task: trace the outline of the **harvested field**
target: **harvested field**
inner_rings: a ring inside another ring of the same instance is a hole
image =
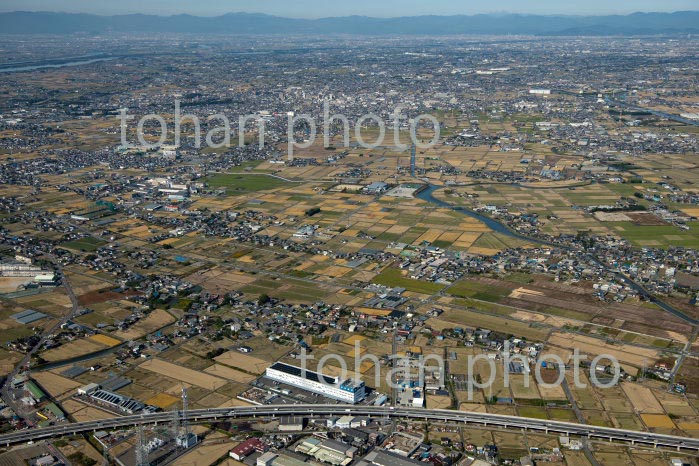
[[[65,344],[59,347],[51,349],[42,354],[42,357],[48,362],[60,361],[76,357],[91,353],[105,349],[108,346],[88,338],[83,338]]]
[[[115,337],[125,340],[134,340],[146,335],[174,322],[175,318],[165,310],[161,309],[156,309],[150,314],[135,324],[130,328],[124,331],[115,332]]]
[[[669,415],[680,416],[680,417],[685,416],[689,417],[692,416],[696,416],[697,414],[693,407],[688,403],[684,396],[664,391],[656,391],[654,394],[662,406]]]
[[[169,408],[180,401],[180,398],[166,393],[161,393],[146,401],[146,405],[147,404],[158,407],[164,410]]]
[[[139,366],[141,369],[145,369],[161,375],[169,377],[185,383],[213,391],[225,385],[227,381],[202,372],[190,369],[180,366],[155,358],[147,361]]]
[[[12,372],[15,367],[16,363],[20,361],[21,357],[18,353],[12,352],[7,351],[3,349],[0,349],[0,377],[8,374]]]
[[[626,214],[634,224],[642,226],[661,226],[668,224],[660,218],[654,214],[650,212],[634,212],[632,213],[628,213]]]
[[[655,428],[672,429],[676,427],[674,423],[669,416],[662,414],[641,414],[641,418],[648,428]]]
[[[241,353],[235,350],[231,350],[215,358],[216,361],[227,366],[240,369],[245,372],[256,374],[262,374],[272,363],[261,359]]]
[[[89,337],[92,340],[102,344],[106,346],[111,347],[116,346],[122,343],[120,340],[101,334],[96,334]]]
[[[196,447],[191,451],[187,453],[173,462],[173,466],[196,466],[211,465],[221,458],[227,455],[232,446],[232,444],[228,442],[209,445],[201,445]]]
[[[459,406],[459,410],[466,412],[483,413],[487,413],[486,405],[482,404],[462,402]]]
[[[115,415],[102,410],[79,402],[73,399],[68,399],[63,402],[62,405],[66,412],[74,417],[77,422],[85,422],[113,418]]]
[[[548,341],[551,344],[563,348],[578,348],[581,354],[587,354],[591,358],[601,354],[606,354],[614,357],[621,363],[627,363],[637,367],[641,367],[651,365],[659,358],[658,352],[654,350],[627,345],[613,345],[598,339],[584,336],[558,333],[553,333]]]
[[[665,412],[651,390],[638,384],[628,383],[622,383],[622,388],[631,402],[634,408],[638,413],[651,414],[662,414]]]
[[[427,395],[426,404],[427,409],[449,409],[451,406],[451,399],[449,396]]]
[[[125,293],[121,293],[105,290],[94,290],[96,291],[91,291],[82,295],[78,296],[78,303],[82,306],[88,306],[100,303],[125,299],[131,296],[135,296],[140,295],[140,293],[132,290],[130,290]]]
[[[228,380],[244,384],[246,384],[250,382],[256,378],[254,375],[248,374],[217,363],[203,370],[208,374]]]
[[[55,399],[60,398],[65,395],[72,394],[81,385],[80,383],[53,373],[51,372],[36,372],[31,375],[39,384],[42,387]]]

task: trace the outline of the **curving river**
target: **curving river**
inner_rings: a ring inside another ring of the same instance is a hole
[[[456,206],[435,197],[432,193],[445,187],[443,186],[428,184],[427,188],[416,194],[417,198],[433,204],[439,207],[446,208],[453,210],[480,221],[487,225],[490,229],[498,233],[514,238],[532,243],[554,247],[570,251],[574,251],[574,249],[564,245],[559,245],[549,242],[520,234],[512,230],[504,224],[491,218],[460,206]],[[641,294],[647,296],[654,303],[665,311],[693,325],[699,324],[699,320],[693,318],[676,308],[658,298],[647,290],[641,285],[625,275],[617,271],[613,271],[617,278],[631,287]],[[587,253],[588,258],[602,267],[607,267],[604,263],[590,253]]]
[[[517,239],[533,243],[554,246],[554,244],[538,239],[529,237],[516,232],[512,230],[504,224],[496,220],[461,206],[456,206],[433,196],[433,192],[445,188],[442,186],[428,184],[426,189],[419,192],[416,197],[427,202],[434,204],[440,207],[447,208],[461,213],[484,223],[489,228],[495,232]]]

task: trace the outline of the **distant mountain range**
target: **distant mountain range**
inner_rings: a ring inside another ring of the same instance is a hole
[[[376,18],[356,16],[316,19],[292,19],[260,14],[232,13],[216,17],[201,17],[189,15],[161,16],[136,14],[112,16],[42,12],[16,12],[0,13],[0,34],[54,34],[128,32],[258,34],[270,35],[279,34],[342,34],[375,35],[407,34],[412,35],[503,34],[544,35],[626,35],[693,34],[699,33],[699,10],[670,13],[636,13],[628,15],[582,16],[499,14],[464,16],[427,16],[386,18]]]

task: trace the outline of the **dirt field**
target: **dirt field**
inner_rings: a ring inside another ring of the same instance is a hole
[[[566,400],[567,398],[561,386],[545,387],[538,385],[538,388],[542,399],[548,401],[562,400]]]
[[[246,384],[250,382],[255,379],[255,376],[248,374],[242,372],[220,364],[214,364],[203,371],[214,376],[240,383]]]
[[[21,361],[21,356],[17,353],[11,352],[4,350],[0,350],[0,376],[6,375],[12,372],[17,362]]]
[[[606,354],[615,357],[621,363],[627,363],[636,367],[650,366],[659,357],[657,351],[649,349],[635,347],[627,345],[611,345],[600,340],[594,338],[577,335],[554,333],[549,339],[549,343],[556,346],[564,348],[578,348],[581,354],[587,354],[592,358],[601,354]]]
[[[697,416],[696,412],[683,396],[662,391],[658,391],[654,393],[655,396],[668,414],[678,416]]]
[[[487,412],[486,405],[482,404],[474,403],[470,403],[462,402],[464,403],[460,403],[459,410],[462,411],[468,412],[485,413]]]
[[[114,415],[105,411],[86,405],[72,399],[70,399],[63,402],[62,405],[68,413],[72,415],[77,422],[84,422],[105,419],[113,418]]]
[[[231,350],[215,358],[216,361],[227,366],[238,368],[249,373],[262,374],[271,363],[267,361],[251,356],[243,354],[236,350]]]
[[[88,338],[83,338],[65,344],[57,348],[50,349],[41,355],[47,361],[51,362],[64,360],[98,351],[107,348],[107,346]]]
[[[80,383],[50,372],[38,372],[32,373],[32,377],[54,398],[60,398],[67,394],[72,394],[81,385]]]
[[[175,321],[175,318],[166,311],[161,309],[157,309],[149,315],[125,331],[115,332],[115,337],[124,340],[132,340],[137,339],[171,323]]]
[[[16,291],[20,285],[26,284],[32,281],[32,277],[0,277],[0,293],[10,293]]]
[[[426,407],[429,409],[449,409],[451,406],[451,398],[448,396],[428,395],[426,401]]]
[[[210,445],[201,445],[197,447],[190,452],[177,459],[173,464],[173,466],[204,466],[212,464],[225,455],[227,455],[228,451],[235,445],[229,442]]]
[[[91,291],[82,295],[78,296],[78,303],[83,306],[88,306],[99,303],[124,299],[130,296],[140,295],[140,293],[134,291],[130,291],[127,293],[117,293],[112,291],[94,290],[96,291]]]
[[[636,384],[628,383],[623,383],[622,388],[631,402],[635,410],[640,413],[651,414],[664,414],[663,408],[657,400],[650,389]]]
[[[202,372],[193,370],[158,359],[151,359],[140,365],[140,368],[148,370],[180,381],[185,383],[213,391],[225,385],[227,381]]]

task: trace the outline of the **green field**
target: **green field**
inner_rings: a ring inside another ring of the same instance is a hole
[[[96,251],[100,247],[107,243],[106,242],[95,238],[90,237],[86,237],[81,239],[64,243],[61,246],[68,249],[79,251],[88,252],[92,252]]]
[[[413,292],[431,295],[440,291],[444,288],[444,285],[436,283],[417,280],[404,277],[401,270],[393,268],[387,268],[373,279],[373,283],[391,287],[401,287]]]
[[[657,226],[644,226],[636,225],[631,222],[610,222],[607,224],[614,227],[616,233],[637,246],[657,246],[661,247],[676,246],[680,246],[688,248],[699,248],[699,228],[693,225],[691,225],[689,230],[685,231],[671,225]]]
[[[496,303],[510,294],[510,289],[503,287],[499,287],[466,280],[454,283],[448,290],[448,293],[456,297],[471,298],[478,300],[492,302]]]
[[[294,184],[289,182],[263,174],[249,173],[251,174],[217,174],[204,179],[209,187],[214,189],[225,188],[228,195],[235,195],[268,190],[291,186]]]

